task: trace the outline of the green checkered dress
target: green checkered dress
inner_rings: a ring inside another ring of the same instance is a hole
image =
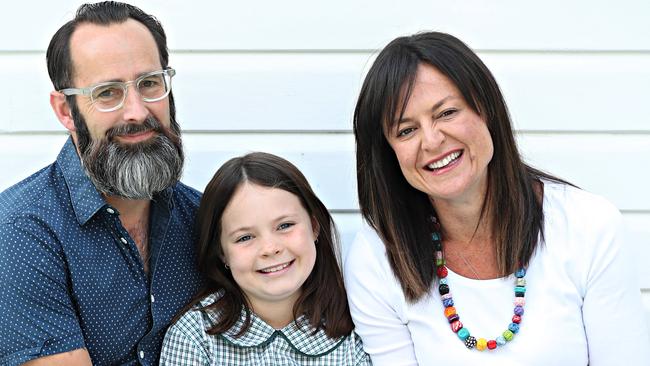
[[[251,365],[260,366],[311,365],[316,366],[347,365],[372,365],[369,356],[363,351],[361,341],[355,333],[335,339],[329,338],[322,329],[312,336],[313,330],[303,318],[298,319],[299,327],[293,322],[280,330],[276,330],[251,312],[251,326],[245,334],[238,338],[233,337],[244,324],[244,311],[236,324],[226,332],[218,335],[209,335],[204,331],[215,324],[217,315],[211,312],[192,310],[185,314],[174,324],[168,330],[163,343],[160,361],[160,365],[175,365],[200,366],[204,365],[237,366]],[[213,303],[219,297],[218,293],[209,296],[201,301],[201,307]]]

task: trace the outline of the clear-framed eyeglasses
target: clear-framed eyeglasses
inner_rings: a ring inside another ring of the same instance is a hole
[[[67,88],[58,91],[66,96],[77,95],[82,95],[90,97],[94,108],[102,112],[110,112],[121,108],[124,104],[127,94],[129,85],[134,84],[135,88],[144,102],[156,102],[166,98],[171,90],[171,78],[175,75],[176,71],[172,68],[165,68],[167,69],[151,72],[143,75],[132,81],[121,82],[117,81],[113,82],[105,82],[93,85],[83,88]]]

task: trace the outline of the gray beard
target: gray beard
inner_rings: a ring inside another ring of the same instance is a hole
[[[73,117],[75,121],[81,161],[88,176],[98,191],[106,195],[115,196],[133,200],[152,199],[154,195],[175,184],[180,178],[183,166],[184,158],[178,125],[173,120],[171,128],[165,128],[154,117],[150,116],[141,124],[123,124],[110,129],[106,133],[106,137],[95,141],[91,138],[84,119],[81,115],[73,110]],[[144,142],[129,144],[121,144],[113,138],[122,134],[143,132],[151,129],[156,131],[157,135]]]

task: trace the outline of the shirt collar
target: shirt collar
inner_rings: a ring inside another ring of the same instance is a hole
[[[57,162],[60,167],[70,194],[72,204],[78,223],[83,226],[100,210],[107,205],[105,200],[95,187],[91,181],[82,165],[79,155],[71,137],[69,137],[57,158]],[[154,196],[154,201],[163,202],[170,211],[173,205],[172,198],[172,186]]]
[[[83,168],[75,146],[70,136],[57,157],[57,162],[61,169],[69,192],[71,201],[77,220],[80,225],[84,225],[90,218],[106,204],[104,199],[92,183]]]
[[[314,333],[314,329],[309,323],[305,316],[300,316],[296,322],[292,322],[280,330],[276,330],[255,314],[250,312],[251,321],[249,329],[241,337],[234,337],[245,324],[246,311],[242,309],[240,317],[236,323],[227,331],[218,336],[235,346],[240,347],[254,347],[263,346],[271,342],[277,337],[281,337],[285,339],[294,350],[304,355],[315,357],[330,353],[335,349],[343,342],[345,337],[333,338],[328,337],[324,330],[320,329]],[[211,304],[218,298],[219,294],[213,294],[202,301],[200,305],[205,306]],[[219,315],[209,311],[207,314],[209,326],[213,326],[216,322]]]

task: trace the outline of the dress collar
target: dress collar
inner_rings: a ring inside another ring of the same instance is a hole
[[[249,329],[244,334],[239,337],[235,336],[244,325],[246,317],[246,311],[242,309],[240,317],[236,323],[227,331],[216,336],[237,347],[247,348],[263,346],[270,343],[277,337],[283,337],[294,350],[306,356],[317,357],[327,354],[333,351],[344,341],[345,337],[333,338],[328,337],[323,329],[316,331],[309,323],[305,316],[300,316],[296,321],[289,324],[282,329],[276,330],[255,314],[251,312],[250,314],[251,320]],[[207,310],[203,315],[209,328],[216,323],[219,315]],[[221,291],[207,297],[201,302],[201,306],[206,306],[213,303],[221,296]]]

